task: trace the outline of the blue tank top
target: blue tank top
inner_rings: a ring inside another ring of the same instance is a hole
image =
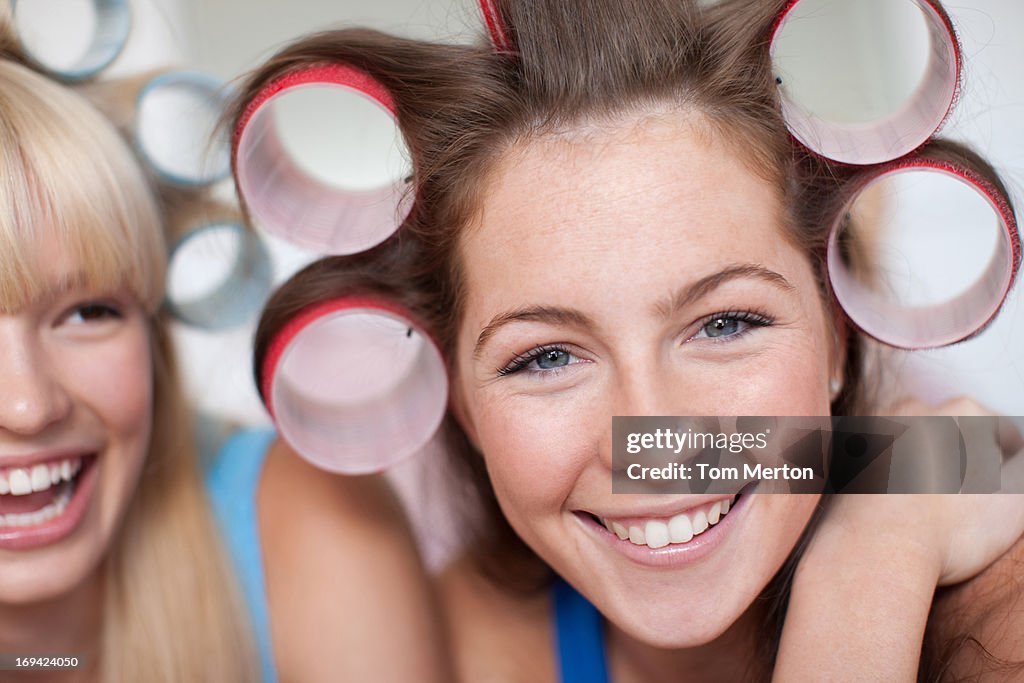
[[[609,679],[607,669],[602,617],[598,610],[571,586],[559,577],[552,586],[552,598],[558,666],[561,683],[608,683]]]
[[[270,635],[256,503],[256,494],[267,452],[276,434],[272,429],[253,429],[238,432],[227,441],[206,470],[206,484],[213,508],[248,608],[250,620],[258,646],[264,683],[276,683],[277,677]]]

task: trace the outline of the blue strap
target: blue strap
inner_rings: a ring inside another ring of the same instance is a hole
[[[605,683],[609,681],[606,659],[602,617],[596,608],[559,576],[555,581],[552,591],[560,683]]]
[[[262,666],[264,683],[275,683],[277,679],[271,643],[256,503],[256,495],[267,451],[276,434],[272,429],[254,429],[239,432],[230,438],[207,470],[206,483],[214,511],[218,519],[223,538],[230,553],[249,611],[250,621],[256,637]]]

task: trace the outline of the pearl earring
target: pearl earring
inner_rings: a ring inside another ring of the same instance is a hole
[[[842,388],[842,382],[838,377],[834,377],[830,379],[829,385],[831,397],[833,401],[837,398]]]

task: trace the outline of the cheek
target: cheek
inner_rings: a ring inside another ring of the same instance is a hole
[[[153,402],[152,357],[148,332],[144,323],[139,322],[128,327],[117,338],[88,350],[86,359],[79,358],[65,373],[73,382],[79,397],[103,424],[110,439],[135,445],[148,443],[152,419]]]
[[[593,451],[583,435],[595,432],[582,421],[582,416],[560,406],[553,410],[543,400],[506,398],[496,400],[479,394],[473,402],[478,407],[471,411],[479,448],[484,456],[492,484],[505,514],[517,529],[522,529],[521,519],[536,520],[540,514],[559,512]]]

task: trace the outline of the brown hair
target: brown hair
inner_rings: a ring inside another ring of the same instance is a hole
[[[297,70],[327,62],[343,62],[367,72],[391,92],[396,104],[398,122],[413,159],[415,205],[397,234],[378,248],[357,256],[326,259],[297,274],[276,293],[267,306],[257,332],[254,365],[257,378],[270,342],[297,312],[326,298],[371,289],[399,300],[418,316],[452,362],[465,292],[458,257],[459,236],[478,213],[491,172],[507,150],[530,139],[655,108],[698,111],[709,132],[734,149],[752,171],[775,186],[786,210],[787,237],[806,254],[819,280],[821,297],[837,321],[843,319],[828,288],[824,259],[831,217],[855,171],[812,157],[792,141],[783,120],[768,51],[771,28],[786,0],[724,0],[708,10],[680,0],[498,0],[495,7],[515,48],[497,52],[487,40],[477,45],[442,45],[393,37],[369,30],[349,29],[313,35],[280,52],[247,80],[232,115],[236,124],[247,103],[271,82]],[[551,572],[516,534],[501,513],[481,457],[451,413],[443,425],[448,447],[482,522],[468,546],[483,570],[506,587],[536,588]],[[863,380],[867,371],[864,343],[849,325],[836,325],[846,352],[844,388],[831,407],[836,414],[857,414],[871,405]],[[772,630],[780,627],[797,550],[766,592]],[[933,142],[934,150],[960,160],[963,150]],[[856,261],[858,245],[846,243],[847,257]],[[767,646],[769,661],[774,658],[777,637]]]

